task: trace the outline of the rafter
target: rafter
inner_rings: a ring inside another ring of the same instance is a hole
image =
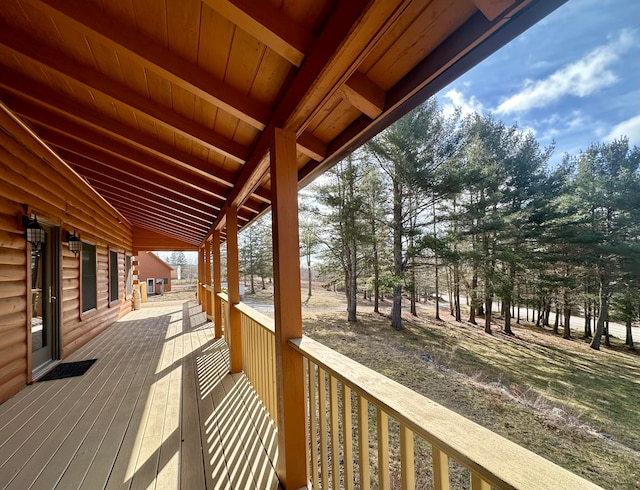
[[[473,2],[489,21],[493,21],[507,9],[515,4],[515,0],[473,0]]]
[[[398,17],[408,5],[408,0],[397,3],[390,3],[383,0],[352,0],[348,2],[338,2],[337,7],[328,21],[316,43],[316,47],[299,70],[274,114],[272,121],[261,135],[252,152],[251,157],[243,167],[238,180],[241,185],[235,186],[227,201],[227,206],[236,206],[242,203],[262,181],[269,165],[267,154],[273,131],[275,127],[291,130],[300,135],[325,103],[331,98],[356,70],[359,62],[363,60],[377,42],[395,23]],[[217,220],[209,234],[215,229],[222,229],[222,214]]]
[[[145,191],[152,195],[161,193],[172,201],[201,210],[208,213],[215,213],[219,211],[219,205],[213,204],[209,201],[185,194],[178,186],[167,185],[167,182],[159,179],[151,179],[133,175],[123,168],[106,164],[97,159],[91,158],[64,148],[64,144],[59,146],[50,141],[49,134],[44,134],[43,137],[47,143],[56,148],[61,157],[78,169],[82,175],[93,178],[107,177],[122,185],[128,184],[141,191]]]
[[[237,175],[219,166],[214,166],[209,162],[148,135],[140,131],[123,125],[96,112],[87,109],[67,97],[59,95],[52,97],[50,92],[45,87],[19,75],[0,72],[0,86],[18,98],[7,101],[14,111],[34,116],[44,109],[48,109],[64,117],[75,121],[132,147],[149,153],[158,159],[172,163],[188,171],[228,187],[232,188]],[[263,188],[257,188],[251,197],[264,203],[270,203],[270,192]]]
[[[386,95],[383,89],[378,86],[363,74],[359,72],[355,72],[345,83],[342,88],[342,92],[346,100],[357,109],[373,120],[383,113]]]
[[[54,71],[66,79],[72,84],[79,84],[90,90],[98,92],[112,99],[134,111],[144,114],[158,124],[185,137],[196,141],[206,147],[238,162],[244,163],[249,155],[249,150],[243,146],[206,128],[183,116],[109,79],[99,72],[81,65],[63,55],[59,52],[47,46],[28,42],[21,35],[5,25],[0,25],[0,43],[12,51]]]
[[[305,132],[297,138],[297,147],[299,151],[316,161],[322,161],[326,157],[327,145],[325,143],[308,132]]]
[[[307,31],[293,22],[280,11],[264,1],[258,2],[251,0],[204,0],[204,3],[261,42],[266,45],[295,66],[300,66],[310,51],[315,41],[314,37]]]
[[[33,6],[54,18],[62,17],[73,23],[74,27],[89,38],[99,39],[104,45],[128,56],[146,68],[158,73],[174,84],[181,87],[230,114],[260,130],[264,129],[271,116],[270,110],[261,103],[223,83],[169,50],[160,46],[133,29],[124,29],[111,18],[104,15],[84,0],[28,0]]]

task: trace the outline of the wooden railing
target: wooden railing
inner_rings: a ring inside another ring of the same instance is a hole
[[[306,361],[305,391],[307,395],[307,448],[310,473],[310,487],[314,489],[370,489],[373,483],[381,490],[397,487],[412,489],[430,486],[437,490],[446,490],[453,486],[469,487],[473,490],[506,489],[549,489],[584,490],[600,488],[595,485],[411,390],[307,337],[288,342]],[[241,313],[243,369],[273,420],[277,423],[274,320],[241,303],[235,306]],[[227,296],[221,293],[225,338],[229,343],[227,323],[229,306]]]
[[[275,335],[274,320],[258,312],[245,304],[241,303],[235,307],[241,312],[242,330],[242,359],[243,371],[250,381],[273,420],[277,424],[275,348]]]
[[[312,488],[353,489],[357,473],[358,488],[367,490],[373,478],[381,490],[391,488],[392,475],[399,479],[402,489],[424,488],[429,482],[416,482],[416,454],[420,455],[421,464],[431,454],[429,472],[436,490],[450,489],[449,459],[470,470],[471,489],[569,489],[582,490],[600,488],[595,485],[409,389],[307,337],[289,341],[291,345],[308,361],[307,378],[311,473]],[[390,419],[398,436],[397,443],[390,448]],[[371,471],[370,446],[376,448],[374,475]],[[370,430],[370,422],[375,424],[375,431]]]

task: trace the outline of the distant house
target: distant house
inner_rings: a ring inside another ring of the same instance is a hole
[[[139,281],[147,284],[147,294],[161,294],[165,292],[171,291],[171,279],[174,268],[152,252],[140,252],[138,256],[138,261]]]

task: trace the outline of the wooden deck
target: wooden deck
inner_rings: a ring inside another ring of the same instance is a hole
[[[280,488],[274,468],[277,453],[275,428],[244,375],[228,375],[228,351],[224,340],[214,340],[213,326],[194,302],[186,303],[159,303],[131,313],[72,355],[67,361],[97,358],[97,362],[83,376],[33,384],[0,406],[0,489],[178,489],[269,489]]]

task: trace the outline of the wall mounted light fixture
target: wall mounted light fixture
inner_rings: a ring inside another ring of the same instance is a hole
[[[40,225],[37,221],[37,215],[32,219],[27,216],[23,216],[23,225],[25,232],[26,239],[32,246],[33,251],[39,251],[41,247],[45,240],[46,234],[44,229]]]
[[[68,243],[69,250],[75,255],[82,250],[82,243],[77,236],[76,237],[75,228],[72,235],[68,230],[66,233],[66,239]]]

